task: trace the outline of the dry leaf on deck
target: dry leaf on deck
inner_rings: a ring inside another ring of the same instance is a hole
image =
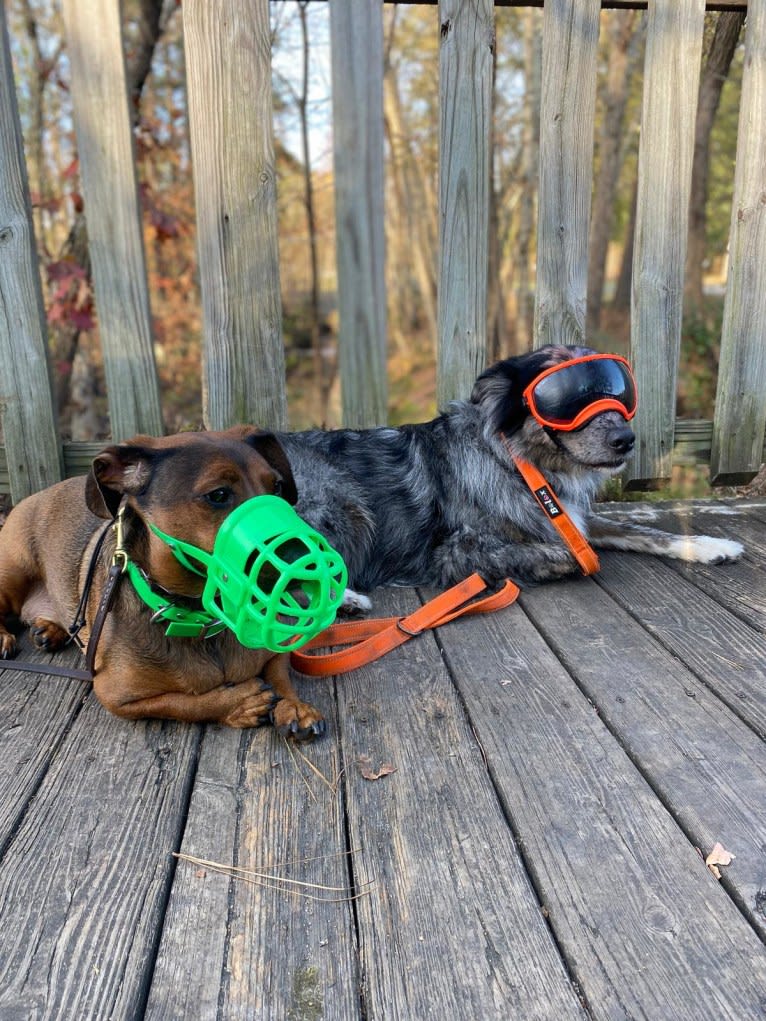
[[[396,767],[390,763],[382,763],[377,771],[373,770],[370,757],[366,755],[362,755],[357,759],[361,774],[365,779],[373,781],[390,774],[396,772]]]
[[[717,879],[721,879],[721,874],[717,866],[728,866],[736,856],[730,852],[719,843],[717,842],[705,860],[706,865]]]

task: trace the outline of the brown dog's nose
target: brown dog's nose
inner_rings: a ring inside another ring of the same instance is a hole
[[[632,430],[627,426],[615,429],[610,433],[608,442],[611,448],[621,455],[627,455],[633,448],[635,441],[635,436]]]

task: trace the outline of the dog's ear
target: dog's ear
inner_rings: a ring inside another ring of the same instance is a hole
[[[509,434],[520,428],[527,413],[523,400],[523,392],[529,380],[528,375],[519,364],[524,356],[520,358],[510,358],[499,362],[487,369],[478,377],[471,395],[471,402],[479,406],[486,431],[493,434],[501,431]]]
[[[86,482],[85,494],[87,507],[98,517],[106,518],[115,517],[124,494],[140,492],[147,484],[151,475],[150,459],[152,455],[142,444],[131,443],[110,446],[101,451],[93,461]]]
[[[503,432],[510,435],[522,426],[529,413],[524,403],[523,394],[528,385],[544,370],[558,363],[589,353],[591,349],[558,345],[548,345],[530,352],[500,361],[487,369],[477,378],[471,397],[471,402],[480,406],[487,431],[491,433]]]
[[[297,488],[290,464],[285,452],[274,433],[254,428],[242,438],[258,452],[280,477],[282,486],[281,497],[292,505],[296,505],[298,498]]]

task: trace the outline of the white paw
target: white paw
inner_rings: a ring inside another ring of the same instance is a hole
[[[372,607],[371,600],[366,596],[351,589],[344,590],[343,600],[340,608],[340,612],[348,615],[353,614],[361,614],[369,612]]]
[[[710,564],[716,564],[734,561],[740,558],[744,550],[743,545],[736,541],[707,536],[687,536],[678,538],[667,552],[671,556],[690,562]]]

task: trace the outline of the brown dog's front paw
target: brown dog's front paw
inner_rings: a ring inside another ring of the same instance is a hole
[[[246,695],[220,722],[235,728],[252,728],[264,725],[271,721],[271,713],[275,703],[275,694],[270,688],[264,687],[262,691],[252,694]]]
[[[2,627],[0,630],[0,658],[6,660],[11,659],[16,655],[17,645],[15,637]]]
[[[45,651],[55,651],[64,647],[69,641],[69,634],[56,623],[44,618],[36,618],[32,623],[30,630],[34,644]]]
[[[293,738],[298,741],[306,741],[324,735],[326,728],[326,723],[320,712],[314,707],[301,701],[282,698],[277,703],[271,712],[271,720],[275,728],[281,736]]]

